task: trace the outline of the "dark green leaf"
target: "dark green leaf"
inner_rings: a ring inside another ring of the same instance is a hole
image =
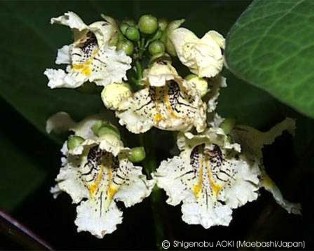
[[[45,176],[45,172],[39,167],[37,165],[36,161],[34,161],[27,155],[16,145],[0,130],[0,150],[1,148],[0,154],[1,166],[0,185],[1,189],[0,198],[0,208],[8,210],[11,210],[22,202],[22,200],[41,184]]]
[[[313,71],[314,63],[313,58],[314,42],[314,30],[312,26],[314,18],[314,2],[310,0],[280,1],[274,1],[258,0],[253,2],[247,10],[242,15],[235,24],[228,35],[226,49],[226,57],[227,63],[231,71],[239,77],[260,88],[270,93],[281,101],[291,106],[297,110],[309,116],[314,117],[314,76]]]

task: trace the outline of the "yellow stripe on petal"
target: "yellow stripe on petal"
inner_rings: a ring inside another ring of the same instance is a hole
[[[88,60],[87,59],[84,63],[74,64],[72,66],[72,70],[79,72],[84,75],[88,77],[91,76],[91,75],[93,71],[93,64],[92,66],[93,61],[99,50],[98,48],[95,48],[92,54]]]
[[[116,185],[112,184],[110,184],[108,190],[108,199],[111,201],[113,197],[117,192],[118,191],[118,187]]]
[[[164,119],[162,115],[159,113],[157,113],[154,117],[154,121],[155,123],[159,123],[160,121]]]
[[[196,183],[193,188],[193,192],[196,198],[199,198],[201,194],[203,186],[203,170],[202,159],[200,162],[201,167],[200,165],[200,169],[199,174],[197,185]]]
[[[212,173],[211,171],[210,162],[207,158],[206,163],[206,164],[208,175],[208,176],[210,183],[213,194],[214,197],[216,198],[220,192],[222,188],[222,186],[218,185],[215,181]]]
[[[89,76],[92,74],[91,60],[86,61],[85,63],[81,64],[73,64],[72,66],[72,70],[79,72],[84,75],[88,77]]]
[[[99,187],[103,177],[103,170],[104,166],[102,164],[100,167],[100,171],[98,172],[94,183],[93,183],[89,186],[88,187],[88,188],[91,198],[93,198],[98,190]]]

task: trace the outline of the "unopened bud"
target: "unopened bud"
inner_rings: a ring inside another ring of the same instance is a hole
[[[124,39],[126,40],[119,41],[117,45],[117,50],[122,50],[126,53],[124,54],[131,56],[133,54],[134,46],[132,42],[128,40]]]
[[[141,16],[138,22],[138,26],[140,31],[144,34],[152,34],[156,31],[158,27],[158,23],[157,18],[151,15],[145,15]]]
[[[140,39],[140,35],[139,31],[136,27],[130,26],[126,29],[125,34],[125,35],[129,40],[134,41],[138,41]]]
[[[135,163],[140,162],[145,159],[146,156],[144,147],[134,147],[136,148],[132,148],[129,154],[129,155],[128,159],[132,162]]]
[[[151,43],[150,44],[148,49],[150,54],[153,55],[159,54],[163,54],[165,51],[165,47],[164,43],[158,40],[155,41]]]

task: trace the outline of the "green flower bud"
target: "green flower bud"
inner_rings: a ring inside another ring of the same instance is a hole
[[[164,43],[158,40],[151,42],[148,49],[150,54],[152,55],[161,54],[165,52],[165,47]]]
[[[130,27],[129,26],[127,23],[123,22],[120,24],[120,29],[121,33],[125,35],[126,34],[126,30]]]
[[[168,21],[166,19],[162,18],[163,19],[159,19],[158,22],[158,26],[162,32],[163,31],[166,30],[166,29],[168,25]]]
[[[123,50],[126,54],[127,55],[132,55],[134,48],[134,46],[132,42],[128,40],[121,40],[123,41],[119,41],[117,45],[117,50]]]
[[[84,138],[83,138],[79,136],[72,135],[68,138],[67,143],[67,148],[70,150],[74,149],[79,146],[84,142]]]
[[[226,133],[224,134],[229,134],[232,130],[234,127],[236,122],[235,119],[229,118],[226,119],[222,122],[220,126],[223,130]]]
[[[144,147],[134,147],[136,148],[132,148],[128,158],[131,162],[135,163],[140,162],[145,159],[146,156]]]
[[[158,27],[158,23],[157,18],[151,15],[145,15],[141,16],[138,22],[138,26],[140,31],[144,34],[152,34],[156,31]]]
[[[120,134],[117,128],[114,126],[110,124],[108,124],[101,126],[98,130],[97,132],[97,136],[101,137],[107,135],[112,135],[118,138],[119,140],[120,138]]]
[[[134,41],[138,41],[140,39],[140,35],[139,30],[135,27],[130,26],[126,29],[125,34],[125,36],[130,40]]]

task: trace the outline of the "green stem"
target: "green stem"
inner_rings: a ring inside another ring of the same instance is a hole
[[[137,60],[136,59],[135,65],[137,74],[137,78],[139,82],[142,78],[143,76],[143,71],[141,63]]]
[[[164,226],[164,218],[162,217],[163,209],[163,204],[161,200],[161,191],[156,185],[152,191],[151,196],[150,194],[151,206],[153,215],[155,230],[155,236],[156,246],[158,250],[162,250],[161,244],[164,239],[165,241]],[[156,170],[157,166],[156,156],[156,152],[153,146],[152,142],[153,138],[151,133],[147,133],[146,135],[140,135],[141,144],[144,145],[146,151],[146,157],[143,163],[144,169],[149,176]]]
[[[166,240],[165,239],[164,229],[164,225],[163,221],[164,219],[162,216],[162,212],[161,193],[161,189],[156,186],[155,186],[151,194],[151,204],[153,215],[154,220],[155,224],[155,238],[157,250],[162,250],[162,245],[161,247],[162,241]]]

